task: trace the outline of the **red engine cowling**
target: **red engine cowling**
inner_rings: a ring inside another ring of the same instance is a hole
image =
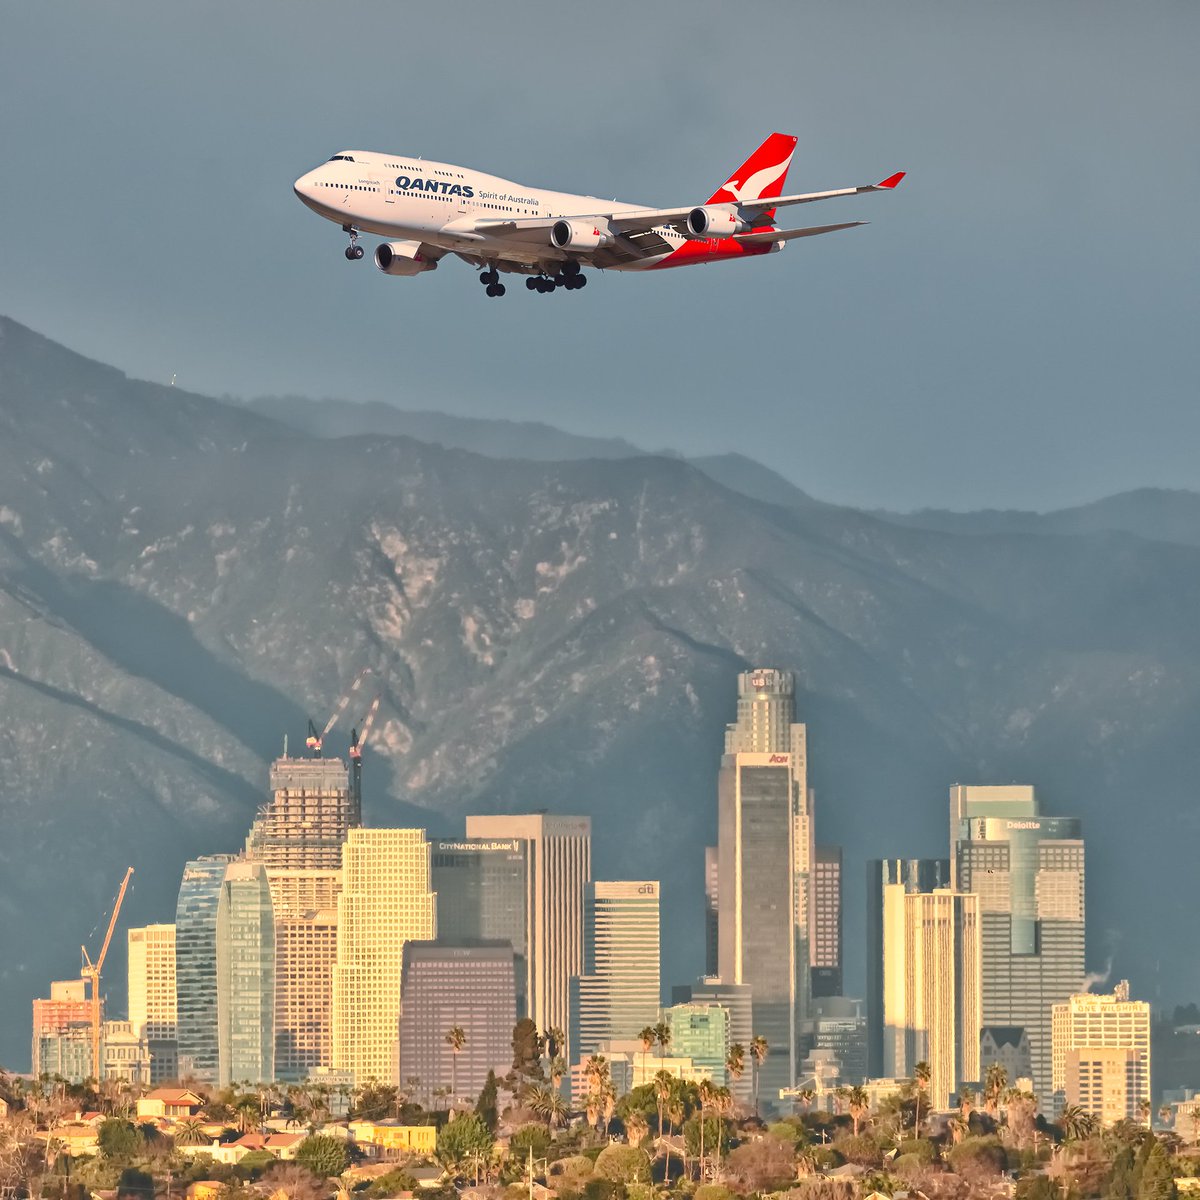
[[[709,205],[695,208],[689,214],[687,220],[687,229],[692,236],[700,238],[723,238],[750,231],[751,225],[739,213],[736,205]]]
[[[426,256],[423,244],[415,241],[381,243],[375,251],[374,258],[376,266],[386,274],[393,276],[414,276],[437,268],[437,260]]]

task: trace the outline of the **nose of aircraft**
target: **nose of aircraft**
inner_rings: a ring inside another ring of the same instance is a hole
[[[309,204],[315,197],[315,188],[313,180],[314,172],[309,172],[297,179],[293,186],[294,193],[303,203]]]

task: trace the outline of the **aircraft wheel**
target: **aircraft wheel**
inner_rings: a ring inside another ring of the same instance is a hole
[[[494,290],[493,292],[494,296],[500,297],[506,294],[506,289],[505,285],[501,283],[492,285]]]
[[[498,284],[499,280],[498,272],[494,269],[490,268],[481,273],[480,280],[484,285],[491,286]]]
[[[577,289],[581,289],[587,285],[587,277],[580,273],[575,280],[575,286]]]
[[[580,264],[575,260],[567,260],[562,266],[561,273],[566,276],[576,276],[580,274]]]
[[[344,252],[346,259],[352,261],[357,257],[355,252],[357,247],[351,246],[347,246]]]
[[[531,291],[535,290],[537,287],[537,279],[533,277],[528,277],[525,282],[527,289]]]
[[[353,246],[353,258],[356,260],[361,260],[364,256],[365,252],[363,246]]]

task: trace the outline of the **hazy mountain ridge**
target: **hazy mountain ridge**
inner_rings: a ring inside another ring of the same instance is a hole
[[[944,854],[946,786],[955,781],[1032,779],[1054,808],[1086,818],[1092,880],[1132,849],[1165,873],[1184,870],[1197,757],[1189,722],[1200,688],[1200,654],[1193,614],[1200,596],[1200,550],[1125,534],[973,536],[905,526],[845,508],[751,500],[680,459],[644,456],[545,462],[487,457],[388,435],[317,438],[238,407],[131,380],[0,319],[0,822],[1,1007],[0,1062],[24,1062],[30,997],[75,966],[71,949],[91,929],[127,862],[138,870],[126,921],[170,920],[182,861],[197,853],[236,849],[265,788],[266,766],[286,730],[299,739],[308,711],[322,717],[359,668],[372,666],[385,697],[367,767],[369,820],[422,821],[448,833],[470,808],[577,809],[595,816],[599,875],[663,878],[670,937],[665,976],[678,981],[699,970],[702,847],[715,833],[715,771],[738,668],[759,661],[798,671],[822,839],[846,843],[848,936],[858,930],[860,859],[871,854]],[[1125,885],[1091,890],[1093,956],[1104,960],[1106,927],[1151,930],[1142,943],[1117,948],[1117,970],[1143,974],[1188,924],[1176,895]],[[1191,965],[1172,967],[1171,997],[1196,985]],[[107,973],[113,995],[123,995],[118,955]],[[851,979],[861,974],[858,947],[847,937]],[[1136,796],[1137,825],[1123,817]]]

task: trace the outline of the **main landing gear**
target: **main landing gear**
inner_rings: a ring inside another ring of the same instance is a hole
[[[487,296],[494,298],[505,295],[506,291],[505,285],[499,281],[499,275],[495,267],[490,267],[480,273],[479,280],[485,287]]]
[[[574,260],[569,260],[562,264],[560,271],[552,276],[546,275],[527,278],[526,283],[527,288],[540,294],[548,294],[560,287],[570,290],[576,290],[586,286],[587,278],[582,273],[579,263]]]
[[[349,234],[350,244],[344,251],[346,259],[351,261],[360,260],[364,257],[364,249],[358,245],[358,231],[349,225],[343,225],[343,231]]]

